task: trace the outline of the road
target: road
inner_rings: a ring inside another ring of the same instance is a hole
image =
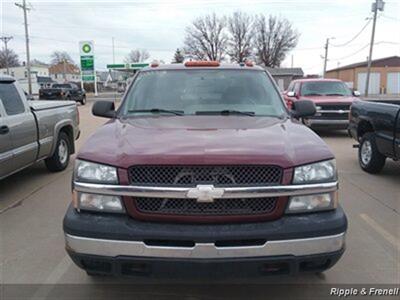
[[[210,289],[206,286],[183,285],[176,289],[167,286],[154,289],[146,285],[140,285],[143,281],[139,279],[103,278],[93,279],[73,264],[65,252],[62,228],[63,215],[71,199],[70,190],[70,183],[72,172],[72,163],[66,171],[59,173],[48,173],[42,162],[0,182],[0,284],[46,284],[40,288],[35,289],[35,293],[47,295],[54,288],[54,284],[129,283],[133,292],[141,299],[164,299],[163,297],[196,299],[228,296],[232,299],[244,293],[246,286],[240,285],[236,289],[221,290],[216,287]],[[389,160],[382,174],[372,175],[361,172],[356,158],[357,150],[352,148],[354,142],[343,132],[319,132],[336,155],[340,180],[340,201],[346,212],[349,220],[349,229],[347,237],[347,249],[343,257],[335,267],[321,275],[312,274],[299,277],[264,278],[250,283],[339,284],[400,284],[400,164]],[[82,133],[76,147],[79,148],[93,131],[107,120],[91,116],[91,106],[93,102],[89,101],[87,105],[79,107]],[[260,289],[260,297],[264,293]]]

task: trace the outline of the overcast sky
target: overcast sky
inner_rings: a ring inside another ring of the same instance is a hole
[[[28,17],[31,40],[31,57],[47,62],[53,50],[67,50],[75,61],[79,61],[78,42],[82,40],[93,40],[95,44],[96,64],[97,69],[105,69],[106,63],[112,63],[112,37],[115,37],[115,46],[116,62],[122,62],[129,50],[136,48],[144,48],[149,50],[152,59],[161,59],[167,62],[171,61],[175,49],[182,46],[185,27],[196,17],[215,12],[219,15],[225,14],[229,15],[238,10],[253,14],[277,15],[289,19],[301,34],[298,45],[288,56],[282,65],[290,68],[292,54],[295,67],[302,67],[306,73],[321,73],[323,65],[321,56],[324,52],[323,46],[327,37],[335,37],[332,43],[339,45],[347,42],[357,34],[367,22],[366,18],[371,17],[371,0],[213,0],[142,0],[120,1],[78,1],[74,0],[64,1],[39,1],[29,0],[31,8]],[[373,58],[400,55],[400,0],[387,0],[384,13],[379,13]],[[23,13],[14,3],[23,0],[0,0],[0,35],[9,35],[15,38],[8,44],[19,56],[21,61],[25,60]],[[371,21],[363,32],[351,43],[343,47],[330,46],[328,69],[365,60],[368,54],[368,47],[372,26]]]

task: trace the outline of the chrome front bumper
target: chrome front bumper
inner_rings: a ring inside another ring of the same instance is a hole
[[[344,120],[326,119],[307,119],[305,120],[304,121],[305,125],[310,126],[336,126],[345,128],[348,126],[349,122],[348,120]]]
[[[345,243],[345,232],[337,235],[298,239],[268,241],[261,245],[251,246],[225,247],[218,247],[213,243],[197,243],[192,247],[154,246],[147,245],[141,241],[132,241],[100,239],[81,237],[66,234],[65,237],[67,249],[75,253],[86,254],[110,257],[125,256],[162,258],[183,258],[196,259],[229,258],[262,257],[286,255],[301,256],[317,254],[330,253],[344,249]]]
[[[297,185],[264,186],[258,187],[232,187],[218,188],[221,192],[219,199],[245,198],[268,197],[281,197],[290,196],[307,195],[332,192],[338,190],[338,182],[331,182],[329,183],[324,183]],[[74,187],[75,191],[80,192],[107,195],[141,197],[168,198],[172,198],[191,199],[190,191],[194,188],[186,187],[162,187],[140,186],[132,186],[97,184],[90,183],[74,182]]]

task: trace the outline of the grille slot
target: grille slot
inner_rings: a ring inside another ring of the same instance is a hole
[[[217,199],[211,203],[200,203],[195,200],[197,199],[177,199],[155,198],[148,198],[143,197],[139,198],[134,198],[137,210],[142,213],[149,214],[172,215],[182,215],[220,216],[249,215],[255,215],[272,213],[275,210],[277,202],[277,198],[258,198],[236,199]]]
[[[199,184],[212,184],[215,186],[245,186],[272,185],[281,183],[282,176],[283,172],[282,168],[275,166],[265,166],[261,165],[253,166],[249,165],[245,166],[181,166],[177,165],[171,166],[166,165],[158,166],[153,166],[149,165],[143,166],[140,165],[129,168],[129,176],[131,184],[144,185],[167,186],[189,186],[193,187]]]
[[[331,104],[333,105],[325,104],[317,104],[317,106],[320,106],[322,110],[350,110],[350,104]]]

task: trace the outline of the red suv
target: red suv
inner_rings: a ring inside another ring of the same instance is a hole
[[[299,100],[310,100],[314,102],[317,109],[317,113],[311,117],[303,119],[303,122],[308,126],[314,128],[346,129],[349,123],[348,119],[349,115],[350,107],[355,98],[360,95],[358,91],[352,92],[344,82],[336,79],[301,79],[292,81],[287,89],[284,93],[284,97],[289,108],[290,108]]]

